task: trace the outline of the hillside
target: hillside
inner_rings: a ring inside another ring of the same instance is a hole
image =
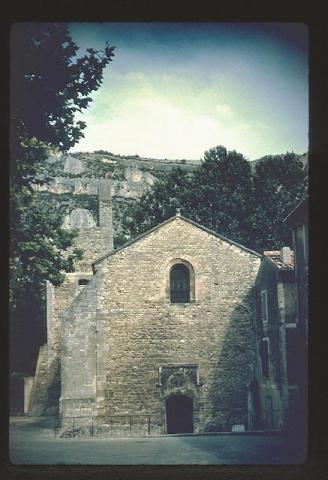
[[[112,178],[112,191],[115,229],[119,232],[119,226],[115,214],[119,209],[121,202],[134,201],[144,193],[155,181],[157,176],[176,167],[191,171],[198,166],[202,160],[177,160],[143,158],[137,156],[126,156],[114,155],[108,152],[100,151],[92,153],[81,153],[54,155],[48,159],[49,173],[53,180],[50,184],[45,184],[36,188],[47,201],[55,202],[56,207],[61,209],[66,217],[73,208],[85,208],[93,215],[95,225],[98,221],[97,187],[98,178],[107,177]],[[299,156],[305,165],[307,163],[307,153]],[[262,158],[250,162],[253,169],[259,161],[266,159]]]

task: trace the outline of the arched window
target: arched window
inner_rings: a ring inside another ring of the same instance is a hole
[[[170,297],[171,303],[190,303],[190,275],[189,270],[185,264],[179,263],[174,265],[171,269],[170,274]]]

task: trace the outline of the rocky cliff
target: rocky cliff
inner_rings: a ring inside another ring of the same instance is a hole
[[[113,215],[114,227],[118,232],[119,227],[115,214],[122,202],[134,201],[153,185],[157,177],[162,173],[177,167],[191,171],[199,165],[202,160],[175,160],[142,158],[137,155],[133,156],[121,156],[102,151],[91,153],[81,153],[54,155],[48,159],[49,174],[53,180],[49,183],[37,187],[39,192],[46,199],[55,203],[57,208],[61,209],[64,215],[64,224],[68,224],[69,215],[74,210],[78,209],[88,215],[89,226],[97,225],[99,221],[98,216],[98,204],[97,193],[99,178],[111,178],[114,217]],[[305,165],[308,161],[307,154],[303,154],[299,157]],[[251,162],[252,170],[262,158]]]
[[[114,215],[114,227],[119,228],[115,221],[115,213],[121,202],[134,201],[144,193],[155,181],[160,174],[178,166],[184,169],[193,170],[201,161],[181,160],[176,160],[141,158],[137,156],[131,157],[116,156],[111,154],[94,152],[96,153],[81,153],[58,155],[54,155],[48,159],[48,172],[53,180],[49,183],[36,188],[44,198],[55,203],[57,207],[61,209],[65,215],[64,224],[68,223],[68,217],[73,209],[84,209],[92,213],[88,223],[98,224],[98,211],[97,192],[99,178],[111,178]]]

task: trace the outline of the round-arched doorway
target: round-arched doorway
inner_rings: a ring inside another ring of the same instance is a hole
[[[193,399],[183,395],[175,395],[170,397],[166,401],[166,414],[167,432],[168,434],[181,433],[193,433]]]

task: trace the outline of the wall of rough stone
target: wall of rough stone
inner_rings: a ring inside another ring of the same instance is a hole
[[[61,321],[61,384],[60,413],[65,412],[65,415],[85,416],[89,417],[94,413],[96,397],[96,365],[97,361],[96,342],[96,311],[99,278],[99,274],[94,276],[62,316]]]
[[[54,415],[58,415],[58,405],[60,394],[60,361],[58,357],[52,358],[52,359],[48,357],[48,345],[44,345],[40,347],[40,349],[32,388],[28,414],[32,416]]]
[[[58,412],[58,403],[60,394],[61,318],[65,311],[69,308],[76,297],[81,293],[85,286],[79,285],[79,280],[89,280],[93,278],[92,261],[113,250],[113,240],[111,186],[110,181],[106,179],[98,179],[95,185],[98,198],[98,211],[99,225],[90,227],[89,218],[82,209],[73,210],[66,223],[66,228],[79,228],[74,248],[79,247],[83,252],[83,259],[75,263],[75,272],[67,274],[64,283],[56,288],[48,281],[46,290],[47,294],[47,344],[40,352],[39,365],[36,369],[30,407],[30,413],[36,412],[49,413]],[[44,349],[47,353],[47,359],[44,358]],[[67,253],[71,253],[72,247]]]
[[[65,405],[70,395],[74,399],[91,396],[81,383],[89,353],[92,357],[97,350],[97,415],[104,422],[112,415],[151,415],[151,421],[161,433],[165,433],[165,400],[172,394],[183,393],[194,399],[194,431],[212,430],[225,430],[228,417],[233,413],[236,423],[244,422],[247,411],[246,386],[250,380],[255,360],[255,349],[253,325],[254,309],[254,285],[260,261],[258,256],[202,230],[178,217],[135,242],[103,260],[101,270],[77,300],[67,314],[63,331],[63,362],[67,363],[63,376],[62,413],[66,415],[79,412],[79,407],[70,409]],[[182,259],[193,265],[195,276],[195,301],[189,304],[171,304],[168,295],[168,276],[171,263],[173,259]],[[171,366],[176,370],[196,367],[197,375],[180,389],[166,383],[160,385],[159,369]],[[90,373],[88,384],[94,393],[94,379]],[[95,313],[97,309],[96,345],[95,349]],[[97,305],[95,305],[95,286],[97,282]]]
[[[75,263],[75,272],[66,275],[64,283],[58,287],[53,287],[48,281],[47,290],[47,316],[48,344],[50,356],[59,356],[60,352],[60,318],[64,311],[71,305],[73,300],[80,292],[79,280],[84,279],[89,280],[92,276],[92,262],[109,252],[113,250],[112,202],[111,204],[111,186],[109,180],[102,179],[98,181],[97,187],[99,211],[99,226],[89,227],[82,224],[75,242],[74,248],[80,248],[83,252],[83,258]]]

